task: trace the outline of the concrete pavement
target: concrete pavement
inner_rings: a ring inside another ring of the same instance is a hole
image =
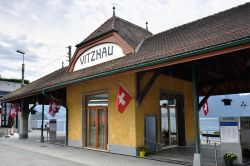
[[[9,138],[0,138],[0,145],[1,149],[0,154],[0,162],[1,160],[0,166],[3,160],[7,166],[12,165],[17,162],[23,164],[20,166],[39,165],[48,165],[53,164],[53,166],[58,165],[79,165],[102,166],[181,166],[177,164],[163,162],[154,160],[144,159],[139,158],[135,157],[121,155],[108,153],[106,152],[102,152],[80,148],[69,147],[60,145],[49,144],[27,139],[23,140],[18,139],[18,135],[14,135]],[[10,156],[14,159],[10,161],[8,156]]]
[[[83,166],[82,164],[71,161],[65,160],[61,158],[54,157],[47,155],[39,153],[35,153],[31,151],[23,149],[18,148],[14,148],[11,146],[10,146],[3,144],[0,143],[0,165],[3,166],[16,166],[14,165],[23,166],[70,166]],[[87,166],[88,165],[84,165],[85,166]]]

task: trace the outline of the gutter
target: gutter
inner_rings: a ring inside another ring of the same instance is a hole
[[[139,69],[139,68],[151,66],[160,64],[176,60],[201,54],[209,53],[210,52],[217,51],[232,47],[241,45],[248,44],[250,43],[250,37],[246,37],[241,39],[213,46],[204,48],[201,49],[188,52],[179,54],[172,56],[168,56],[158,59],[138,64],[124,67],[96,74],[72,80],[66,81],[53,85],[40,89],[33,91],[33,92],[23,96],[30,96],[33,94],[37,93],[41,93],[45,90],[49,90],[59,88],[64,86],[82,81],[84,81],[107,76],[127,71],[134,69]],[[12,100],[17,99],[22,97],[16,97],[18,98],[12,98],[14,99]],[[2,100],[5,101],[11,101],[9,100]]]

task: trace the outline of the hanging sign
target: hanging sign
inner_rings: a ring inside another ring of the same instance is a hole
[[[81,54],[77,60],[75,64],[73,72],[74,71],[76,71],[82,69],[99,64],[105,62],[118,58],[125,56],[125,55],[123,52],[121,47],[113,43],[105,43],[98,45],[91,48]]]
[[[220,131],[221,143],[239,143],[239,122],[238,118],[230,117],[222,117],[224,118],[220,118]]]

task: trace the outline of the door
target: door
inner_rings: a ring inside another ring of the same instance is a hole
[[[108,134],[107,127],[108,127],[107,122],[107,107],[88,107],[87,111],[88,113],[88,146],[90,147],[103,149],[107,149],[107,142],[108,138],[107,132]]]
[[[145,145],[149,146],[148,147],[148,152],[155,152],[156,150],[157,136],[156,121],[156,117],[154,116],[146,116],[145,119]]]

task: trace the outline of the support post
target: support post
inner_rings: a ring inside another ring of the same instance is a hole
[[[41,131],[41,140],[40,140],[43,144],[44,142],[44,137],[43,133],[44,119],[44,104],[42,104],[42,118]]]
[[[68,145],[68,107],[66,107],[66,138],[65,143],[67,147]]]
[[[28,104],[25,103],[24,99],[22,99],[21,102],[21,111],[20,116],[21,114],[20,124],[19,139],[24,139],[28,138],[28,119],[29,113]]]
[[[197,93],[197,85],[196,70],[194,64],[192,66],[192,86],[193,98],[194,114],[194,119],[195,135],[195,148],[196,150],[194,155],[193,166],[202,166],[203,164],[201,160],[200,147],[200,136],[199,132],[198,115],[198,110]]]

